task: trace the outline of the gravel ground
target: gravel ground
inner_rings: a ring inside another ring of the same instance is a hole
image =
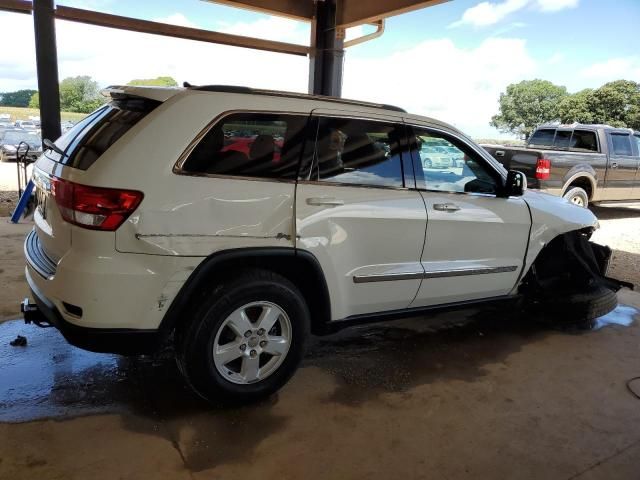
[[[640,289],[640,205],[636,204],[625,207],[592,207],[592,211],[596,214],[600,222],[601,228],[593,235],[592,240],[598,243],[610,246],[614,251],[613,257],[609,271],[609,276],[634,283],[636,290]]]
[[[0,217],[10,216],[14,210],[18,199],[18,191],[0,191]]]

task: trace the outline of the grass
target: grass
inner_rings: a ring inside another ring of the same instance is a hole
[[[27,120],[31,116],[40,116],[39,109],[32,108],[12,107],[0,106],[0,114],[7,113],[11,115],[11,121],[22,120]],[[85,117],[87,114],[83,113],[67,112],[61,112],[61,121],[71,121],[75,123]]]

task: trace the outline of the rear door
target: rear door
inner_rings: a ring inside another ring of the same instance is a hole
[[[417,296],[411,306],[416,307],[449,303],[493,297],[509,294],[516,284],[522,269],[531,223],[528,207],[523,198],[500,198],[495,195],[502,180],[500,175],[483,154],[472,145],[452,134],[433,128],[413,126],[410,138],[411,150],[416,176],[416,185],[424,199],[427,211],[428,221],[426,240],[421,259],[425,274]],[[457,149],[464,160],[463,165],[445,169],[427,168],[421,158],[421,144],[426,142],[441,144]]]
[[[313,115],[315,134],[306,151],[296,192],[296,217],[297,247],[309,251],[319,260],[326,277],[332,304],[332,320],[358,315],[406,308],[416,296],[423,273],[420,258],[425,238],[426,214],[423,199],[417,191],[407,188],[404,178],[405,162],[410,165],[406,152],[402,152],[405,139],[401,118],[380,117],[373,114],[357,114],[333,110],[314,110]]]
[[[624,132],[607,132],[609,151],[609,159],[605,182],[605,186],[606,190],[602,199],[611,200],[627,200],[632,198],[632,192],[635,181],[636,172],[638,167],[638,157],[634,153],[633,137],[630,133]]]

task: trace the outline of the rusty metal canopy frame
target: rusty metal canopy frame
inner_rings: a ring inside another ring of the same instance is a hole
[[[58,19],[118,29],[233,46],[303,56],[309,55],[314,45],[308,46],[249,37],[138,19],[59,5],[54,9],[54,17]],[[347,47],[379,37],[384,32],[384,18],[443,3],[450,0],[379,0],[375,1],[351,0],[337,0],[336,19],[337,34],[341,35],[346,28],[363,24],[372,24],[377,27],[377,31],[344,43]],[[316,4],[325,0],[250,0],[246,1],[226,0],[203,0],[211,3],[215,3],[303,21],[315,22]],[[29,0],[0,0],[0,11],[6,11],[29,14],[33,11],[33,2]]]

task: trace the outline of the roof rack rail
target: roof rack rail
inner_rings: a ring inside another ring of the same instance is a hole
[[[274,90],[258,89],[243,86],[223,85],[211,85],[195,86],[184,81],[184,87],[192,90],[212,92],[233,93],[249,94],[271,96],[278,96],[292,98],[308,99],[369,107],[389,110],[406,113],[406,110],[396,106],[356,100],[339,98],[339,97],[326,96]]]

